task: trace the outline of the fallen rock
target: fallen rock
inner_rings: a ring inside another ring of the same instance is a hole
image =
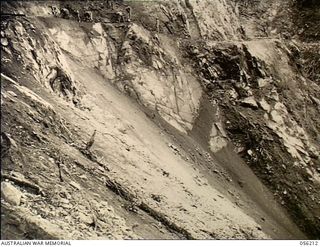
[[[17,206],[20,205],[22,195],[21,191],[14,187],[11,183],[7,182],[2,182],[1,185],[1,197],[6,201],[13,205]]]
[[[70,184],[71,186],[79,190],[81,190],[81,186],[77,183],[73,181],[71,181]]]
[[[209,144],[210,146],[210,150],[213,152],[217,152],[227,146],[228,142],[227,138],[220,136],[213,136],[215,137],[211,137],[210,140]]]
[[[264,111],[269,112],[270,112],[271,108],[271,107],[265,99],[263,98],[259,103],[260,106]]]
[[[262,88],[268,85],[270,81],[268,80],[270,79],[259,78],[257,82],[258,82],[258,87],[261,88]]]
[[[60,202],[63,204],[69,204],[70,203],[68,199],[62,198],[60,198]]]
[[[276,89],[277,88],[273,88],[270,93],[270,98],[278,102],[280,100],[279,95]]]
[[[159,195],[151,194],[151,198],[157,202],[161,202],[161,196]]]
[[[19,178],[17,179],[25,180],[25,179],[24,175],[20,173],[15,171],[11,171],[10,174],[11,175],[14,177]]]
[[[14,97],[17,97],[17,94],[15,92],[11,91],[7,91],[7,93]]]
[[[248,97],[240,101],[240,103],[242,106],[249,107],[253,109],[258,109],[258,105],[254,97],[253,96],[249,96],[251,97]]]
[[[6,47],[6,45],[7,47],[9,43],[7,38],[3,37],[2,39],[1,37],[1,45]]]
[[[79,220],[83,223],[89,225],[93,224],[94,222],[93,217],[92,217],[81,212],[79,212],[78,215]]]
[[[83,174],[78,177],[83,179],[86,180],[88,179],[86,175],[84,174]]]
[[[283,124],[283,122],[284,122],[282,117],[280,113],[275,110],[272,110],[270,114],[271,116],[272,121],[274,121],[274,122],[279,124]]]
[[[253,155],[253,151],[250,149],[246,152],[251,156]]]

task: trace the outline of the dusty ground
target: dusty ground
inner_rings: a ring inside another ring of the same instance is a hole
[[[160,3],[129,3],[132,12],[131,21],[118,22],[117,11],[125,12],[126,4],[115,4],[112,8],[100,0],[87,4],[83,2],[30,2],[2,3],[3,12],[10,13],[20,11],[28,16],[6,16],[1,19],[1,155],[2,167],[1,200],[2,239],[265,239],[302,239],[319,237],[319,169],[319,95],[317,70],[301,70],[300,65],[318,68],[317,56],[307,56],[317,45],[317,41],[305,45],[298,40],[284,40],[279,30],[274,31],[271,27],[279,22],[278,9],[277,1],[269,1],[246,8],[235,1],[179,1],[164,1]],[[69,9],[69,15],[53,14],[50,6]],[[77,9],[82,17],[88,10],[92,15],[92,20],[77,20]],[[256,14],[271,6],[273,10],[258,18]],[[290,25],[284,29],[290,35]],[[212,14],[217,11],[226,16]],[[160,19],[158,31],[156,18]]]

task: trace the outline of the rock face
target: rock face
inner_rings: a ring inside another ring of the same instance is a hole
[[[318,15],[309,7],[315,2],[275,1],[202,0],[166,1],[152,4],[141,1],[115,2],[109,5],[102,1],[97,0],[93,2],[67,1],[53,3],[22,1],[0,3],[8,15],[1,19],[1,97],[2,119],[1,147],[2,177],[6,180],[1,183],[3,225],[2,239],[34,238],[49,239],[292,239],[318,238],[320,234],[320,138],[319,36],[313,24],[305,23],[305,14],[314,18]],[[90,139],[90,148],[86,145]]]

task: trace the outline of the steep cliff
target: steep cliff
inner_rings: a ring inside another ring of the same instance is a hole
[[[319,40],[317,22],[308,23],[310,19],[318,20],[320,6],[314,1],[266,1],[210,0],[162,1],[39,1],[1,2],[1,157],[1,196],[2,238],[7,239],[234,239],[293,239],[320,238],[320,129]]]

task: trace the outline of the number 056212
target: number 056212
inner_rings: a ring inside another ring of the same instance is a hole
[[[319,246],[319,241],[309,241],[311,240],[307,241],[306,240],[304,241],[300,241],[300,246]]]

